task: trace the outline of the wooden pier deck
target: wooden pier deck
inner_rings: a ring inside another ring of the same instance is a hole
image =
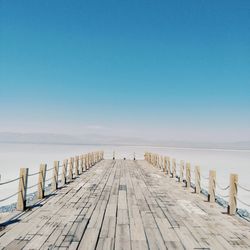
[[[61,189],[57,190],[53,195],[41,201],[39,205],[21,214],[12,221],[0,232],[0,249],[99,249],[202,249],[250,249],[250,224],[236,216],[231,216],[224,214],[225,210],[215,204],[211,204],[205,201],[205,197],[187,190],[179,183],[165,175],[161,170],[154,168],[145,161],[119,160],[103,160],[81,175],[75,180]]]

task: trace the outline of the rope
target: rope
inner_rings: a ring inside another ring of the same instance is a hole
[[[250,189],[244,187],[239,184],[238,183],[238,187],[239,187],[244,190],[248,192],[250,192]]]
[[[0,202],[3,202],[17,195],[20,191],[18,192],[13,194],[5,198],[0,200]]]
[[[28,174],[28,177],[30,177],[40,174],[42,172],[38,171],[40,172],[36,172],[32,174]]]
[[[52,167],[48,169],[47,170],[46,172],[50,171],[54,169],[54,167]]]
[[[18,177],[18,178],[10,180],[11,181],[1,182],[0,181],[0,186],[3,185],[11,183],[16,181],[20,179],[20,177]]]
[[[38,185],[39,184],[35,184],[33,185],[26,188],[29,189],[30,189]]]
[[[206,177],[201,174],[201,177],[206,180],[209,180],[209,177]]]
[[[225,187],[221,187],[219,183],[216,182],[216,186],[221,190],[225,190],[224,191],[229,189],[230,186],[229,185]]]
[[[244,205],[248,207],[250,207],[250,204],[248,204],[244,202],[238,198],[237,199],[238,201]]]
[[[201,186],[203,188],[208,190],[208,185],[206,185],[202,183]]]
[[[46,182],[51,180],[55,177],[52,177],[47,179],[44,181]]]
[[[225,198],[229,198],[229,195],[221,195],[220,193],[216,192],[216,194],[218,197]]]

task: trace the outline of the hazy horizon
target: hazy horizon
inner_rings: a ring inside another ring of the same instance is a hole
[[[22,133],[0,132],[0,143],[13,144],[46,144],[69,145],[116,145],[153,146],[157,146],[179,148],[190,148],[213,149],[238,150],[250,150],[250,141],[221,142],[201,141],[193,141],[173,140],[149,138],[120,136],[96,134],[80,134],[76,135],[51,133]]]

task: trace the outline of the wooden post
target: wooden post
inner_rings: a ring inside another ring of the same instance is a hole
[[[93,154],[89,153],[89,168],[91,168],[92,164],[92,155]]]
[[[134,151],[134,159],[133,157],[134,161],[136,160],[136,156]]]
[[[201,167],[197,166],[195,168],[195,193],[198,193],[198,195],[201,191],[200,176],[200,168]]]
[[[189,162],[187,163],[186,164],[186,186],[188,190],[191,186],[191,167]]]
[[[170,177],[171,173],[171,169],[170,162],[170,157],[167,157],[167,173]]]
[[[176,159],[172,159],[172,178],[176,178]]]
[[[88,170],[88,166],[89,162],[88,164],[89,160],[89,155],[87,154],[85,154],[85,171]]]
[[[113,160],[115,160],[115,151],[113,151]]]
[[[84,158],[83,160],[83,155],[80,155],[80,174],[82,174],[84,170],[83,171],[84,168],[84,163],[83,162]]]
[[[90,153],[90,167],[94,166],[93,165],[93,155],[94,154]]]
[[[75,176],[78,176],[79,174],[79,156],[75,156],[75,161],[74,159],[75,162],[75,166],[74,164],[75,168]]]
[[[167,171],[167,157],[164,157],[164,163],[163,170],[165,174]]]
[[[38,189],[37,198],[39,199],[43,199],[44,197],[45,188],[45,184],[46,174],[47,164],[41,164],[40,167],[38,178]]]
[[[216,171],[214,170],[210,170],[209,173],[209,188],[208,201],[214,203],[215,201],[215,197],[216,181]]]
[[[228,213],[230,215],[234,215],[236,214],[237,206],[237,201],[238,185],[238,175],[236,174],[230,174],[230,185],[229,196]]]
[[[72,156],[69,161],[69,171],[68,176],[69,182],[73,180],[73,171],[74,159]]]
[[[183,177],[184,165],[184,161],[180,161],[180,171],[179,182],[183,183],[181,182],[183,182]]]
[[[59,165],[59,161],[54,161],[53,177],[52,187],[52,191],[56,191],[58,188],[58,179]]]
[[[67,159],[63,161],[63,166],[61,178],[61,184],[63,187],[66,183],[67,179],[67,170],[68,160]]]
[[[19,177],[20,177],[19,182],[18,192],[17,203],[17,210],[20,211],[24,211],[26,208],[26,194],[27,190],[28,176],[28,168],[20,168],[20,172]]]
[[[88,170],[91,166],[91,158],[90,153],[86,154],[88,155]]]
[[[86,155],[87,154],[83,155],[83,167],[84,167],[83,171],[85,172],[87,169],[87,159]]]

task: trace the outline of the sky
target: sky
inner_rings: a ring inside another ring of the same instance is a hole
[[[0,0],[0,132],[44,133],[93,134],[147,137],[157,139],[199,141],[250,141],[250,0],[245,0],[171,0],[129,0],[125,1],[115,0],[100,1],[80,0],[69,1],[63,0]]]

